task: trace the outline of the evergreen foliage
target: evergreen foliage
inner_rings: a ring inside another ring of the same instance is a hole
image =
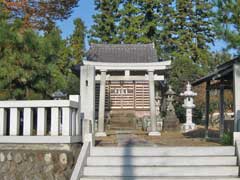
[[[0,99],[47,99],[51,98],[52,93],[59,89],[60,90],[69,94],[79,94],[79,78],[74,75],[71,70],[72,66],[81,61],[83,55],[84,45],[84,26],[81,20],[76,20],[75,23],[76,27],[74,33],[68,41],[68,39],[64,40],[61,36],[61,31],[56,27],[52,27],[51,30],[40,34],[36,31],[29,28],[22,29],[24,22],[18,18],[13,19],[9,17],[10,13],[2,11],[0,13]],[[4,10],[4,6],[0,4],[0,8]]]
[[[60,0],[24,0],[18,1],[0,0],[0,4],[4,5],[4,9],[8,11],[13,19],[18,18],[22,20],[23,20],[23,28],[33,28],[39,30],[45,30],[50,31],[54,26],[56,20],[62,20],[66,19],[71,15],[72,11],[73,8],[77,6],[78,0],[58,1]]]
[[[179,0],[174,1],[170,0],[121,0],[123,1],[115,0],[111,1],[107,0],[102,1],[98,0],[95,0],[96,9],[98,10],[96,15],[93,17],[95,22],[90,31],[91,37],[101,43],[126,43],[130,44],[141,43],[147,43],[154,42],[158,51],[159,59],[172,60],[173,64],[173,68],[170,75],[170,82],[174,87],[180,91],[186,81],[191,81],[207,73],[210,63],[211,56],[209,44],[213,43],[215,38],[214,23],[213,3],[208,0],[189,0],[191,1]]]
[[[119,30],[120,41],[124,43],[130,43],[128,44],[139,43],[150,43],[155,41],[156,39],[159,16],[158,12],[161,4],[161,1],[157,1],[141,0],[138,1],[134,0],[126,0],[122,1],[122,7],[120,11],[121,17],[120,15]]]
[[[240,1],[238,0],[217,0],[215,1],[217,9],[216,18],[216,30],[219,36],[219,38],[225,40],[228,44],[228,49],[233,49],[236,51],[236,55],[240,55]]]
[[[11,98],[16,99],[30,99],[45,98],[49,97],[51,93],[57,89],[63,89],[66,85],[63,71],[69,64],[65,60],[64,50],[65,42],[61,38],[59,31],[56,29],[49,33],[39,37],[39,35],[30,29],[24,31],[23,34],[20,30],[22,22],[17,20],[10,24],[5,20],[1,20],[0,37],[0,90],[0,99],[7,99]]]
[[[81,61],[84,55],[85,45],[85,33],[86,29],[83,22],[80,18],[74,20],[74,24],[75,26],[73,34],[70,37],[70,46],[72,49],[73,56],[74,62],[75,64],[79,64]]]
[[[91,29],[90,32],[90,42],[94,42],[111,43],[120,43],[118,33],[117,23],[119,23],[119,11],[120,1],[122,0],[95,0],[95,9],[98,13],[97,14],[93,16],[94,20],[94,24]]]

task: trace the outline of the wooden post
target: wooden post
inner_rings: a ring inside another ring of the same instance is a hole
[[[208,133],[209,119],[209,114],[210,98],[210,81],[207,81],[206,84],[206,98],[205,96],[206,100],[206,104],[205,108],[206,106],[205,113],[205,136],[206,140],[208,137]]]
[[[220,137],[223,137],[224,131],[224,87],[223,82],[221,79],[220,90],[219,104],[220,120]]]

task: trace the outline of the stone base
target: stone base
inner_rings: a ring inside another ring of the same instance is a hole
[[[196,124],[192,123],[190,124],[186,124],[186,123],[181,126],[181,131],[184,132],[188,132],[192,130],[196,129]]]
[[[96,132],[95,136],[98,137],[106,137],[108,135],[104,132]]]
[[[14,180],[18,179],[23,180],[32,180],[36,179],[41,180],[56,180],[54,179],[63,180],[70,179],[75,165],[81,149],[81,144],[19,144],[0,144],[0,168],[1,180]]]
[[[235,146],[236,142],[240,143],[240,132],[233,132],[233,143]]]
[[[167,114],[163,122],[163,130],[166,131],[178,131],[179,129],[179,120],[176,116],[175,112],[167,112]]]
[[[160,136],[162,134],[159,132],[155,131],[153,132],[149,132],[149,134],[147,135],[152,136]]]
[[[163,124],[163,130],[166,131],[178,131],[179,129],[179,122],[177,121],[165,121]]]

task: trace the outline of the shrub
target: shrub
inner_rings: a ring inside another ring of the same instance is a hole
[[[233,143],[233,133],[231,132],[226,132],[228,133],[224,133],[220,141],[222,143],[220,144],[227,145],[232,145]]]

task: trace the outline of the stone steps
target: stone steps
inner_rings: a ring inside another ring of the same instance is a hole
[[[238,177],[159,177],[161,178],[157,177],[102,177],[98,176],[100,177],[84,177],[80,179],[83,180],[160,180],[158,179],[163,180],[236,180],[240,178]]]
[[[237,179],[239,174],[239,169],[237,165],[237,158],[235,155],[235,147],[229,146],[216,146],[212,147],[93,147],[90,151],[90,155],[87,159],[86,165],[83,170],[83,176],[80,180],[93,180],[97,179],[108,180],[138,180],[157,179],[170,180],[176,179],[180,180],[187,179],[198,180],[202,179],[211,180],[224,180]]]
[[[125,158],[118,156],[120,157],[89,157],[87,160],[87,166],[200,166],[204,165],[209,166],[235,166],[237,163],[237,157],[232,156],[228,157],[224,156],[214,157],[133,157],[125,156]]]
[[[103,166],[105,167],[95,166],[88,166],[84,168],[84,173],[83,171],[84,176],[102,176],[109,177],[114,176],[123,177],[127,176],[138,177],[164,177],[175,176],[179,177],[198,176],[202,176],[206,177],[213,176],[219,176],[223,177],[224,176],[238,176],[238,167],[236,166],[220,166],[216,167],[212,166],[202,166],[180,167],[154,167],[156,166],[148,167],[135,167],[131,166],[117,167],[109,167]]]
[[[91,156],[145,156],[149,157],[162,156],[166,157],[167,156],[219,156],[235,156],[235,148],[231,146],[227,146],[201,147],[192,147],[188,146],[189,147],[138,147],[93,147],[90,152]]]

